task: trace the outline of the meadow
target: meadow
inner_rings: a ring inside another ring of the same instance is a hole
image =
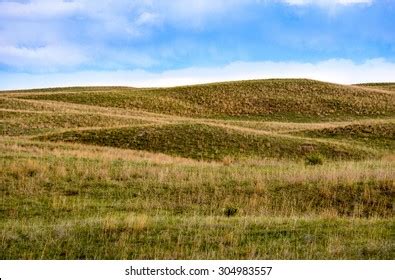
[[[0,92],[0,259],[395,259],[395,84],[366,84],[347,86],[309,80],[275,79],[232,82],[169,88],[89,87],[42,89]]]

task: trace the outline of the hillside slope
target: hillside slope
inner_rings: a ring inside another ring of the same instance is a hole
[[[143,150],[203,160],[221,160],[227,157],[245,158],[249,157],[303,159],[309,152],[303,147],[307,147],[317,153],[329,159],[360,159],[374,156],[374,152],[355,145],[342,145],[338,143],[330,143],[316,141],[310,139],[271,134],[261,134],[224,128],[213,125],[186,123],[188,124],[150,125],[109,129],[101,129],[65,132],[60,134],[46,135],[36,139],[43,140],[74,142],[139,150]]]
[[[376,158],[390,153],[394,146],[395,93],[352,86],[344,86],[308,80],[254,80],[180,87],[145,89],[118,87],[82,88],[61,88],[7,92],[3,92],[0,97],[0,130],[4,136],[22,136],[47,141],[62,141],[149,151],[203,160],[222,160],[227,157],[240,158],[252,157],[265,158],[283,158],[299,160],[310,154],[318,154],[328,159],[353,159]]]
[[[258,80],[210,84],[169,88],[146,88],[142,89],[130,88],[75,88],[29,91],[18,92],[12,96],[26,99],[59,101],[107,107],[114,107],[132,110],[138,110],[182,116],[190,116],[202,118],[232,118],[289,121],[314,121],[347,120],[357,118],[372,118],[393,116],[395,112],[395,94],[387,91],[380,92],[367,88],[338,85],[309,80],[286,79],[282,80]]]
[[[390,91],[395,92],[395,83],[365,83],[363,84],[358,84],[357,86],[363,87],[365,88],[376,89]]]

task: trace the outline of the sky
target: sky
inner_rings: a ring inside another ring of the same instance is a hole
[[[76,0],[0,0],[0,89],[15,89],[62,86],[107,85],[148,87],[153,86],[171,86],[233,80],[275,78],[308,78],[344,84],[367,82],[395,82],[395,0]]]

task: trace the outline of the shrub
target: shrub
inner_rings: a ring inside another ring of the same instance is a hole
[[[228,217],[235,216],[237,213],[238,209],[233,207],[228,207],[224,210],[224,214]]]
[[[323,157],[319,154],[311,154],[306,156],[305,161],[306,165],[322,165],[323,163]]]

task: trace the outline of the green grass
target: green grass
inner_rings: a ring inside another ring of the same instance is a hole
[[[6,111],[0,110],[0,117],[2,120],[0,123],[0,134],[9,136],[28,135],[33,135],[43,133],[47,133],[64,129],[71,129],[91,127],[126,126],[148,123],[141,120],[117,116],[119,117],[82,113],[71,113],[41,112]]]
[[[182,87],[143,89],[118,87],[97,88],[91,87],[42,89],[0,93],[0,259],[395,259],[395,253],[395,126],[395,104],[391,84],[344,86],[307,80],[257,80]]]
[[[316,142],[306,139],[292,138],[281,135],[258,135],[250,133],[202,124],[186,124],[175,124],[158,126],[154,125],[114,129],[103,129],[79,131],[71,131],[60,134],[47,135],[37,138],[41,140],[75,142],[140,150],[163,153],[202,160],[221,160],[227,157],[252,157],[291,158],[295,159],[305,157],[307,152],[303,148],[304,144],[314,146],[314,151],[330,159],[362,159],[371,155],[368,151],[351,146],[346,147],[336,144]]]
[[[71,90],[54,89],[50,91],[43,91],[38,94],[34,92],[24,92],[22,98],[41,100],[50,100],[102,106],[144,110],[153,112],[185,116],[227,118],[240,118],[268,120],[293,121],[332,120],[342,120],[352,118],[380,117],[393,115],[395,111],[394,94],[387,92],[379,92],[368,89],[331,84],[308,80],[256,80],[252,81],[232,82],[184,87],[149,89],[140,89],[76,88],[75,91]]]
[[[18,219],[37,216],[62,217],[72,217],[84,215],[94,215],[100,212],[137,212],[151,215],[161,213],[196,215],[223,215],[223,210],[229,206],[236,207],[241,215],[262,215],[279,216],[302,215],[318,215],[329,211],[341,216],[366,217],[391,217],[395,191],[390,170],[394,165],[389,163],[371,162],[372,173],[364,172],[368,165],[363,163],[353,166],[341,173],[340,169],[353,164],[349,162],[316,167],[305,166],[301,163],[283,162],[275,162],[270,165],[255,166],[239,164],[229,165],[202,165],[195,163],[190,166],[166,164],[157,165],[145,162],[131,162],[123,160],[109,160],[66,157],[22,157],[17,160],[9,156],[4,156],[1,160],[3,192],[8,199],[3,202],[0,217],[12,217]],[[301,171],[305,175],[297,175]]]
[[[5,239],[7,246],[0,251],[1,259],[124,259],[293,259],[394,259],[394,227],[386,220],[379,219],[370,221],[361,220],[306,218],[296,219],[277,219],[261,217],[233,218],[194,216],[193,217],[161,216],[150,217],[129,215],[107,218],[98,217],[87,220],[64,220],[52,223],[18,221],[13,225],[6,225],[2,230],[7,231]],[[21,242],[30,246],[21,247]]]
[[[298,135],[302,135],[310,137],[325,138],[329,139],[346,140],[355,143],[359,142],[359,143],[364,145],[388,150],[393,151],[395,150],[395,122],[387,122],[389,123],[367,124],[355,124],[347,125],[343,127],[325,128],[323,129],[307,130],[296,133]]]
[[[80,146],[43,145],[37,142],[21,142],[17,144],[7,141],[2,143],[1,172],[1,196],[0,221],[1,227],[0,258],[5,259],[107,259],[148,258],[167,259],[171,258],[248,259],[262,258],[299,259],[392,259],[395,253],[393,206],[395,193],[394,184],[394,163],[390,161],[335,162],[321,166],[310,167],[298,162],[288,161],[243,161],[231,164],[224,164],[187,161],[165,163],[165,160],[133,155],[130,159],[125,151],[120,159],[118,150]],[[223,211],[230,206],[239,210],[235,217],[227,218]]]

